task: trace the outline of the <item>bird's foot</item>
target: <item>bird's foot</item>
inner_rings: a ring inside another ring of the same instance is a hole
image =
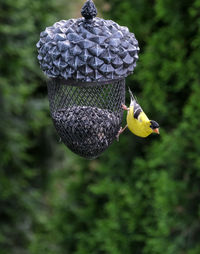
[[[120,127],[120,128],[117,135],[116,136],[117,141],[119,141],[119,138],[120,134],[124,132],[124,131],[127,127],[127,124],[124,128]]]
[[[122,105],[122,109],[126,110],[127,111],[130,109],[124,104],[120,104]]]
[[[122,127],[120,127],[120,128],[117,135],[116,136],[117,141],[119,142],[119,137],[122,132]]]

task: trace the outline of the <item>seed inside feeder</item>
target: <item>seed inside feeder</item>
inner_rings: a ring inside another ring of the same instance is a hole
[[[56,128],[63,142],[74,152],[84,157],[89,158],[93,158],[97,157],[101,153],[111,144],[113,140],[113,136],[116,136],[120,127],[121,118],[120,115],[106,109],[101,109],[96,107],[84,106],[72,106],[72,107],[60,109],[53,113],[52,117]]]

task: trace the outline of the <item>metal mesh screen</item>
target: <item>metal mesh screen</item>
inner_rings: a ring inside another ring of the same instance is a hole
[[[48,94],[49,98],[51,115],[56,129],[62,141],[67,147],[80,156],[91,159],[99,156],[116,138],[116,136],[120,128],[123,116],[123,111],[120,105],[125,102],[125,79],[106,84],[92,83],[94,84],[80,84],[80,86],[67,83],[59,79],[51,79],[48,83]]]

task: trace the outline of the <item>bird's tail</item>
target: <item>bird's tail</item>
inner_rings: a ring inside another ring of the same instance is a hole
[[[132,92],[130,89],[131,88],[127,88],[129,89],[130,98],[131,98],[130,106],[134,106],[134,103],[137,103],[137,101]]]

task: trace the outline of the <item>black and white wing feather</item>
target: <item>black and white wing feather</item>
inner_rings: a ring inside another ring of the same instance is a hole
[[[133,117],[138,120],[138,116],[139,116],[141,112],[143,112],[142,108],[141,107],[137,102],[137,101],[133,95],[133,94],[130,89],[129,87],[130,98],[131,98],[130,106],[132,106],[134,110],[133,113]]]

